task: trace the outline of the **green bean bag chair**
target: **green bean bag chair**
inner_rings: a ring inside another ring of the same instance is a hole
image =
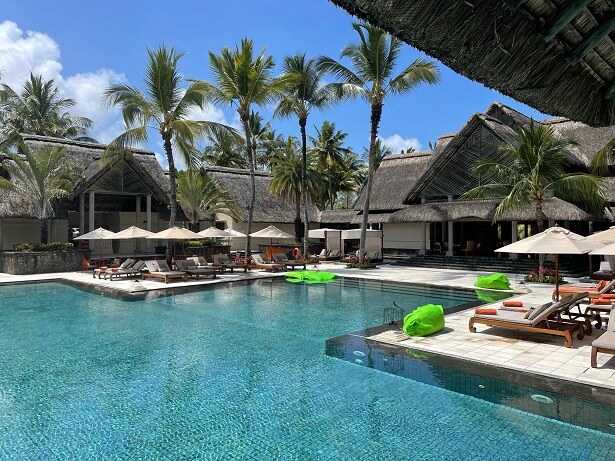
[[[426,305],[420,306],[405,316],[403,324],[403,331],[410,336],[427,336],[442,330],[445,324],[443,309],[441,305],[428,304]]]
[[[475,291],[477,299],[482,302],[487,303],[492,303],[508,298],[510,295],[507,293],[496,292],[490,290],[476,289]]]
[[[509,280],[506,275],[499,273],[495,273],[488,276],[479,276],[474,286],[481,288],[507,290],[511,289]]]
[[[286,274],[286,281],[293,283],[305,282],[306,284],[323,283],[327,283],[332,281],[337,278],[337,275],[333,273],[324,271],[311,271],[306,270],[302,271],[296,271],[290,272]]]

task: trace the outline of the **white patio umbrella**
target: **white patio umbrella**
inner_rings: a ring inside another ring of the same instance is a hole
[[[136,226],[131,226],[126,229],[107,237],[105,239],[133,239],[133,259],[136,255],[136,239],[142,238],[146,238],[154,234],[153,232],[145,230]]]
[[[145,238],[151,239],[170,240],[196,240],[204,238],[197,233],[184,228],[180,228],[176,226],[151,235]]]
[[[214,250],[214,239],[219,238],[232,238],[234,235],[225,230],[221,230],[214,226],[208,228],[197,233],[202,237],[207,238],[212,238],[212,257]]]
[[[250,234],[251,237],[264,238],[269,238],[271,247],[273,244],[273,239],[294,239],[294,236],[283,231],[274,226],[269,226],[261,230]]]
[[[224,231],[230,234],[230,238],[235,237],[246,237],[247,235],[243,233],[236,230],[231,229],[227,229]]]
[[[115,233],[106,229],[100,227],[85,234],[78,236],[73,240],[104,240],[110,236],[115,235]],[[102,245],[99,248],[99,263],[102,258]]]
[[[604,244],[608,244],[615,243],[615,226],[612,226],[608,229],[603,231],[597,232],[591,235],[586,237],[586,241],[595,241],[600,242]],[[594,253],[597,254],[604,254],[602,253]],[[611,253],[606,253],[609,254]]]
[[[538,254],[551,254],[555,255],[556,284],[556,299],[559,300],[559,254],[584,254],[595,248],[599,243],[586,241],[584,237],[558,226],[553,226],[542,232],[500,248],[495,250],[495,252],[506,253],[518,253],[525,254],[529,253]]]

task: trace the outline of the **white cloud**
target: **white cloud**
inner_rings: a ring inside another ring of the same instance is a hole
[[[102,102],[101,94],[111,84],[125,81],[124,75],[109,69],[100,69],[94,72],[82,73],[68,76],[62,75],[62,65],[60,59],[60,47],[54,40],[44,33],[33,31],[24,32],[13,21],[5,21],[0,24],[0,73],[1,81],[18,91],[29,77],[30,72],[36,75],[41,74],[47,80],[54,79],[63,96],[74,99],[77,104],[69,111],[75,115],[84,116],[93,120],[94,124],[89,134],[101,142],[107,142],[122,132],[123,124],[118,110],[109,108]]]
[[[382,143],[391,149],[393,154],[399,154],[402,150],[406,151],[408,148],[412,148],[417,151],[420,151],[422,147],[418,139],[416,138],[404,138],[398,134],[394,134],[386,138],[380,137]]]

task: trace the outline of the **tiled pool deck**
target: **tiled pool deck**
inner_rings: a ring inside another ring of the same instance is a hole
[[[427,338],[410,338],[398,329],[384,332],[368,338],[384,343],[400,347],[426,351],[458,358],[541,375],[615,390],[615,357],[607,354],[598,354],[598,367],[593,370],[590,366],[591,342],[603,332],[594,330],[592,334],[579,341],[575,336],[573,348],[563,347],[563,338],[524,332],[517,332],[477,325],[477,333],[469,333],[468,322],[473,309],[447,315],[445,330]],[[374,270],[360,271],[333,263],[319,264],[319,269],[332,271],[341,276],[376,280],[437,285],[472,289],[477,276],[485,274],[479,272],[394,266],[385,264]],[[101,280],[93,278],[91,273],[76,272],[21,276],[0,273],[0,283],[33,282],[47,280],[66,280],[98,287],[110,287],[121,292],[129,293],[132,280]],[[215,279],[190,280],[165,284],[154,280],[141,280],[142,285],[148,290],[206,285],[271,277],[271,273],[261,271],[224,273]],[[553,286],[527,284],[533,292],[514,298],[534,303],[540,303],[550,299]],[[519,275],[508,274],[513,286],[523,278]],[[272,276],[283,276],[282,272]]]

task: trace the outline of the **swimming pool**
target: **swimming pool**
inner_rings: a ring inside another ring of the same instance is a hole
[[[615,443],[612,435],[549,419],[325,355],[325,340],[382,322],[383,309],[393,301],[405,307],[436,301],[449,306],[473,300],[473,293],[410,287],[402,294],[398,289],[352,281],[307,286],[264,280],[249,284],[235,284],[204,291],[133,302],[105,297],[57,283],[0,287],[0,458],[15,459],[368,459],[607,459]]]

